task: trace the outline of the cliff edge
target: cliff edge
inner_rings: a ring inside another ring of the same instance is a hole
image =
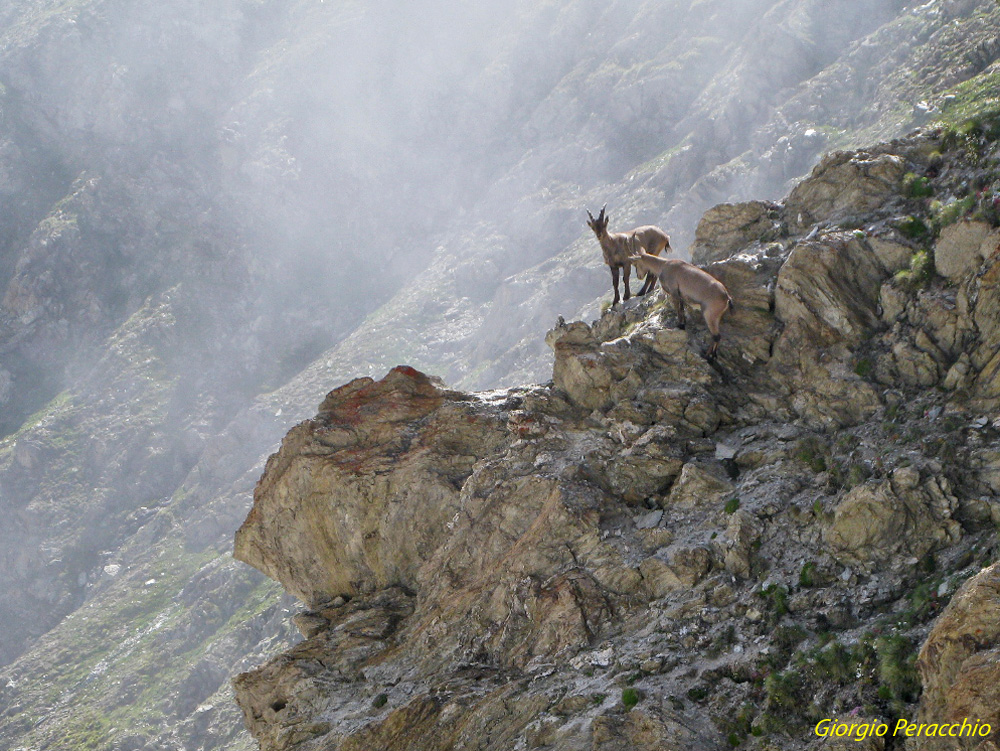
[[[996,559],[1000,480],[1000,271],[996,132],[988,122],[973,131],[931,130],[866,150],[829,154],[781,204],[727,204],[708,211],[696,231],[695,258],[727,285],[738,307],[724,319],[722,347],[714,364],[702,358],[709,339],[700,314],[682,332],[660,294],[607,312],[594,324],[559,322],[546,338],[555,355],[553,380],[547,385],[473,394],[458,392],[409,367],[396,367],[383,380],[358,379],[329,393],[315,417],[292,428],[258,484],[252,511],[236,535],[235,555],[278,581],[308,607],[294,619],[306,640],[233,682],[247,725],[264,749],[677,749],[834,747],[813,731],[820,719],[853,716],[942,722],[967,710],[1000,731],[996,682],[1000,632],[995,626],[995,568],[979,572]],[[990,624],[964,638],[968,610]],[[909,738],[908,748],[935,748],[936,739]]]

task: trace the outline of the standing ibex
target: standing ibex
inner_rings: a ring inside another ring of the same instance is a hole
[[[623,299],[627,301],[631,296],[629,282],[630,275],[629,250],[630,238],[635,238],[639,246],[646,252],[656,256],[666,248],[670,248],[669,238],[665,232],[656,226],[642,226],[625,233],[607,233],[609,217],[605,215],[606,204],[596,220],[587,210],[589,219],[588,225],[594,232],[601,246],[605,262],[610,267],[614,290],[613,306],[619,304],[619,269],[623,270],[625,294]],[[655,277],[647,274],[644,285],[636,295],[643,296],[655,285]]]
[[[664,291],[674,299],[679,328],[684,329],[686,325],[685,301],[699,304],[713,340],[705,355],[708,360],[714,359],[720,342],[720,323],[724,314],[734,307],[730,294],[722,283],[700,268],[680,259],[662,259],[644,252],[639,246],[638,237],[629,241],[633,251],[628,260],[634,264],[640,273],[644,272],[659,280]]]

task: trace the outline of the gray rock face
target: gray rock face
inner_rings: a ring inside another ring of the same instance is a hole
[[[977,269],[985,258],[993,254],[1000,236],[988,223],[976,221],[962,221],[943,228],[934,246],[934,258],[935,268],[938,273],[952,281],[959,281]]]
[[[755,243],[773,239],[781,234],[781,220],[779,208],[776,204],[758,201],[732,204],[728,203],[720,204],[706,211],[695,230],[695,241],[691,251],[692,262],[701,265],[724,260],[734,253]]]
[[[931,478],[921,484],[920,473],[911,467],[896,469],[891,479],[877,485],[867,484],[856,487],[847,493],[835,509],[833,524],[826,530],[825,539],[836,557],[848,564],[866,566],[878,561],[884,562],[895,555],[908,554],[920,559],[930,551],[956,543],[961,538],[961,526],[954,517],[959,505],[946,480]]]
[[[521,3],[437,4],[447,24],[422,4],[217,2],[33,1],[0,6],[0,436],[0,573],[0,746],[14,748],[247,749],[226,677],[294,641],[280,587],[230,560],[232,531],[244,518],[266,454],[336,383],[408,362],[470,389],[548,380],[552,354],[540,336],[555,316],[591,316],[608,284],[581,214],[607,200],[621,218],[663,225],[683,253],[701,213],[715,202],[778,197],[831,145],[908,131],[914,119],[945,105],[939,94],[994,64],[1000,17],[992,0],[933,3],[704,0],[696,3]],[[641,525],[642,550],[627,539],[621,555],[663,563],[672,589],[612,636],[569,657],[573,682],[542,681],[544,702],[516,682],[479,703],[474,722],[462,710],[475,700],[476,676],[343,743],[384,745],[442,722],[453,746],[484,744],[517,704],[526,723],[509,745],[619,748],[711,745],[785,743],[781,734],[748,735],[741,705],[781,707],[778,685],[791,626],[847,628],[889,597],[854,566],[852,588],[829,588],[845,571],[821,543],[821,530],[849,484],[883,481],[905,452],[926,477],[949,476],[963,539],[933,551],[942,572],[954,570],[946,557],[979,541],[972,526],[989,523],[997,473],[994,427],[998,362],[990,287],[962,282],[917,293],[895,283],[901,327],[832,349],[802,336],[772,358],[787,322],[774,314],[775,273],[794,240],[750,214],[707,243],[732,249],[714,270],[737,295],[740,309],[727,316],[721,359],[707,370],[696,361],[709,341],[696,311],[687,334],[651,304],[592,325],[594,351],[609,375],[610,400],[579,379],[578,406],[561,390],[548,408],[575,425],[521,468],[541,475],[549,465]],[[321,612],[346,604],[401,623],[414,619],[412,565],[426,553],[398,530],[382,534],[362,506],[387,488],[408,501],[392,524],[438,520],[411,508],[420,492],[449,509],[466,466],[450,462],[419,423],[412,430],[434,460],[423,476],[387,473],[384,485],[330,472],[320,480],[353,495],[353,519],[369,536],[335,559],[348,573],[301,589],[307,599],[355,587],[294,621],[311,638],[338,626]],[[908,266],[915,245],[893,229],[894,211],[863,216],[845,229],[862,228],[889,275]],[[721,510],[684,504],[664,509],[685,465],[734,485]],[[799,354],[808,367],[836,368],[829,383],[868,381],[883,402],[870,419],[851,404],[852,382],[833,401],[794,374]],[[946,154],[936,195],[945,201],[972,172]],[[551,424],[515,413],[506,441],[538,441]],[[821,441],[828,468],[812,471],[800,459],[807,437]],[[277,523],[291,547],[312,544],[300,519]],[[936,143],[893,152],[920,173]],[[396,601],[375,602],[392,575],[410,582]],[[323,718],[287,736],[319,746]],[[628,684],[646,693],[628,715],[619,699]],[[789,589],[790,623],[774,623],[782,586]],[[401,61],[392,75],[370,76],[371,62]],[[364,725],[388,683],[350,720]],[[835,696],[847,711],[878,699],[865,696]],[[817,587],[798,590],[799,572],[812,563]],[[922,203],[905,200],[900,213],[924,215]],[[405,706],[403,690],[384,705],[386,713]],[[972,452],[975,472],[948,454]],[[618,518],[600,529],[617,545]],[[398,545],[404,566],[384,568]],[[299,664],[306,675],[329,657]]]
[[[834,152],[823,158],[808,177],[796,186],[785,201],[785,212],[790,226],[800,229],[822,222],[855,219],[878,209],[885,209],[899,194],[902,180],[906,171],[904,159],[897,154],[864,152]]]
[[[892,695],[908,712],[918,701],[912,656],[900,651],[925,636],[936,599],[951,591],[952,579],[919,584],[932,564],[975,573],[986,560],[977,546],[993,532],[1000,437],[991,421],[969,410],[962,393],[986,400],[994,366],[985,349],[995,338],[993,264],[918,287],[895,278],[911,248],[892,228],[893,192],[913,150],[838,153],[788,199],[813,225],[763,241],[753,223],[789,208],[723,209],[703,224],[705,247],[727,248],[728,257],[705,267],[727,285],[737,305],[725,318],[719,357],[710,364],[701,354],[706,332],[697,314],[679,331],[671,307],[655,296],[608,312],[592,324],[560,321],[545,339],[555,355],[551,385],[473,395],[455,391],[410,368],[398,367],[382,380],[360,379],[329,393],[316,417],[293,428],[257,486],[253,509],[237,535],[236,555],[277,579],[310,608],[295,619],[306,641],[233,681],[239,704],[263,751],[367,748],[406,749],[495,748],[712,748],[739,740],[763,749],[776,723],[787,723],[793,748],[846,748],[838,737],[819,742],[800,718],[797,692],[810,691],[827,717]],[[920,713],[991,712],[979,681],[996,667],[992,638],[947,660],[932,633],[919,663],[928,690]],[[900,632],[873,641],[867,629],[880,617],[892,617]],[[752,678],[760,670],[779,671],[763,682]],[[840,229],[840,219],[871,229]],[[858,747],[884,748],[877,737]]]
[[[989,724],[995,729],[1000,721],[1000,617],[996,606],[1000,593],[1000,564],[994,564],[964,583],[937,621],[920,650],[917,662],[924,688],[916,722]],[[967,733],[961,738],[915,738],[906,746],[920,751],[932,751],[949,748],[988,750],[995,746],[993,735],[971,737]]]
[[[707,548],[664,548],[664,531],[655,524],[635,525],[623,499],[612,497],[582,477],[568,444],[602,446],[545,391],[513,393],[493,401],[449,391],[411,368],[397,368],[381,381],[358,380],[329,394],[316,419],[294,428],[270,462],[255,495],[255,508],[237,535],[236,555],[279,579],[314,610],[297,621],[309,638],[294,650],[234,682],[249,726],[265,748],[291,748],[315,738],[349,744],[387,737],[398,724],[421,736],[417,748],[447,748],[475,714],[512,738],[549,705],[544,667],[576,654],[610,634],[620,620],[666,586],[642,572],[668,568],[680,588],[694,585],[712,569]],[[377,696],[341,694],[357,679],[386,687],[384,703],[392,705],[373,722],[352,717]],[[647,708],[649,744],[667,741],[672,715]],[[440,696],[467,697],[471,665],[478,674],[476,709],[448,710]],[[538,675],[539,686],[509,703],[515,689],[505,676],[507,671]],[[431,712],[433,728],[420,718]]]

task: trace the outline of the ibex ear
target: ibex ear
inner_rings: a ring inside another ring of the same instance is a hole
[[[589,210],[587,210],[587,214],[589,218],[588,225],[592,227],[593,227],[595,222],[594,218]]]

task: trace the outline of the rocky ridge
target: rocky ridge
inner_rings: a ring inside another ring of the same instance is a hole
[[[5,597],[0,600],[0,748],[249,749],[227,677],[287,645],[289,595],[231,558],[232,531],[246,515],[254,482],[284,431],[313,411],[330,385],[406,361],[467,390],[537,381],[552,373],[543,328],[559,315],[590,320],[607,290],[607,272],[582,221],[584,208],[608,201],[617,222],[661,222],[682,249],[703,209],[721,201],[781,197],[824,151],[897,135],[926,120],[995,100],[1000,7],[993,0],[875,1],[845,23],[844,5],[804,0],[582,1],[461,7],[349,2],[228,0],[224,3],[13,0],[0,13],[0,281],[0,507],[9,523],[0,530]],[[396,63],[401,76],[372,76],[371,60]],[[962,362],[951,371],[951,384],[979,366]],[[924,361],[915,371],[926,380],[942,365]],[[365,113],[350,105],[362,99],[378,105]]]
[[[966,132],[932,130],[865,150],[830,154],[782,203],[717,206],[699,224],[697,252],[737,300],[714,364],[700,356],[708,338],[699,315],[681,332],[659,296],[609,311],[592,324],[560,321],[545,339],[556,356],[549,385],[474,394],[460,393],[409,367],[397,367],[380,381],[362,377],[329,393],[316,417],[293,428],[264,470],[250,514],[236,536],[236,556],[276,579],[308,607],[294,619],[306,640],[233,682],[246,722],[263,749],[602,749],[800,748],[831,745],[811,733],[818,719],[850,716],[942,722],[965,713],[1000,729],[995,585],[997,545],[1000,438],[996,359],[1000,346],[996,197],[1000,194],[996,133],[983,124]],[[936,748],[936,739],[908,739],[910,749]],[[976,739],[962,747],[993,748],[994,739]]]

